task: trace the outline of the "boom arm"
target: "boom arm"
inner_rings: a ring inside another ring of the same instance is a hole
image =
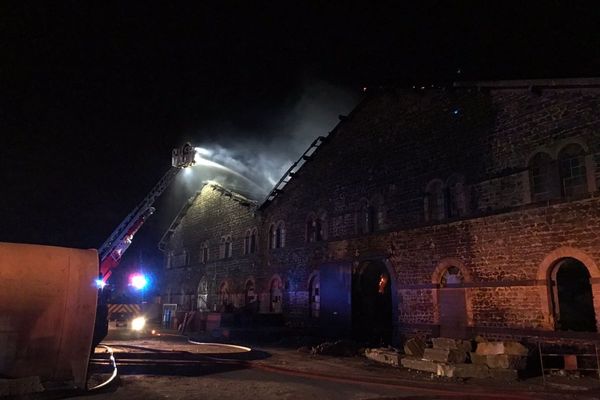
[[[134,236],[146,220],[155,210],[152,206],[157,198],[159,197],[175,178],[181,169],[187,167],[194,165],[194,161],[195,151],[188,142],[181,148],[172,150],[172,166],[147,195],[120,224],[111,234],[99,249],[100,265],[100,272],[103,282],[107,281],[111,274],[113,269],[119,264],[122,256],[132,242]]]

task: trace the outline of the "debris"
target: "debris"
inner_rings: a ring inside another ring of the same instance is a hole
[[[529,351],[526,347],[521,344],[517,342],[509,341],[501,341],[497,342],[482,342],[478,343],[476,351],[477,355],[492,355],[507,354],[512,355],[527,356]]]
[[[443,338],[432,338],[433,348],[439,349],[452,350],[458,350],[466,352],[469,352],[473,350],[471,341],[457,339]]]
[[[489,355],[485,356],[486,360],[486,364],[489,368],[496,369],[513,369],[522,370],[526,368],[527,358],[523,356],[512,355],[506,354],[501,354],[497,355]]]
[[[401,364],[403,367],[415,370],[422,371],[430,372],[438,375],[438,370],[439,364],[433,361],[425,360],[420,359],[411,357],[405,357],[401,359]]]
[[[373,348],[371,349],[366,349],[364,355],[369,359],[381,363],[398,367],[400,366],[400,356],[398,352],[394,349],[384,348]]]
[[[404,347],[404,351],[406,355],[422,358],[426,345],[422,339],[418,338],[411,338],[405,342]]]
[[[341,340],[334,342],[324,342],[312,348],[311,354],[315,355],[317,354],[321,355],[340,356],[344,356],[348,357],[352,356],[357,355],[358,351],[358,346],[353,342],[346,340]]]
[[[449,350],[433,348],[426,348],[422,358],[426,360],[448,363],[463,363],[466,361],[466,357],[467,353],[465,351],[457,350]]]

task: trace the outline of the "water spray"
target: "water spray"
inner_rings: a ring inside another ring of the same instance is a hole
[[[212,156],[213,152],[211,150],[200,147],[194,147],[195,155],[194,157],[195,165],[200,165],[214,168],[222,170],[227,172],[243,180],[247,183],[263,190],[265,189],[262,186],[238,172],[226,166],[215,161],[213,161],[203,157],[204,156],[208,157]]]

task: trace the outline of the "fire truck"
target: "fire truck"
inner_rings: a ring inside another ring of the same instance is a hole
[[[135,235],[144,223],[155,211],[153,205],[156,200],[173,181],[180,171],[195,164],[195,150],[189,142],[181,147],[172,150],[172,166],[163,176],[147,195],[126,217],[111,234],[98,250],[99,258],[99,277],[97,281],[99,293],[92,349],[106,336],[108,329],[109,310],[108,312],[108,291],[103,290],[114,269],[118,266],[123,255],[132,242]]]

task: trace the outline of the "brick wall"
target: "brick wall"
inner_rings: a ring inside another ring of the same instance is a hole
[[[217,238],[230,231],[234,238],[233,259],[192,266],[187,273],[169,271],[176,279],[192,280],[203,274],[212,278],[211,297],[218,283],[228,278],[239,291],[248,276],[255,278],[257,291],[266,302],[271,277],[280,276],[284,290],[284,316],[293,323],[308,317],[308,278],[326,260],[388,259],[396,279],[398,332],[435,332],[438,321],[437,284],[432,279],[442,260],[456,259],[470,279],[465,284],[468,320],[472,328],[552,329],[545,281],[538,279],[540,264],[555,248],[575,248],[600,262],[600,243],[597,237],[600,221],[598,191],[600,179],[600,89],[584,87],[565,88],[476,90],[470,88],[390,91],[368,96],[349,117],[342,121],[284,189],[282,193],[258,212],[206,187],[171,238],[169,251],[188,249],[193,260],[200,242],[211,241],[211,256],[218,253]],[[554,158],[567,143],[580,143],[586,151],[591,193],[575,199],[556,198],[544,203],[531,203],[528,161],[537,151],[545,151]],[[427,184],[436,178],[444,182],[456,175],[464,178],[466,210],[460,215],[433,222],[425,217],[424,201]],[[383,199],[383,221],[374,233],[360,233],[361,209],[369,202],[374,205],[376,199]],[[310,243],[306,242],[306,220],[310,213],[326,215],[326,242]],[[243,231],[252,225],[260,228],[259,254],[251,257],[240,255]],[[279,221],[286,223],[284,248],[268,249],[268,228]]]

